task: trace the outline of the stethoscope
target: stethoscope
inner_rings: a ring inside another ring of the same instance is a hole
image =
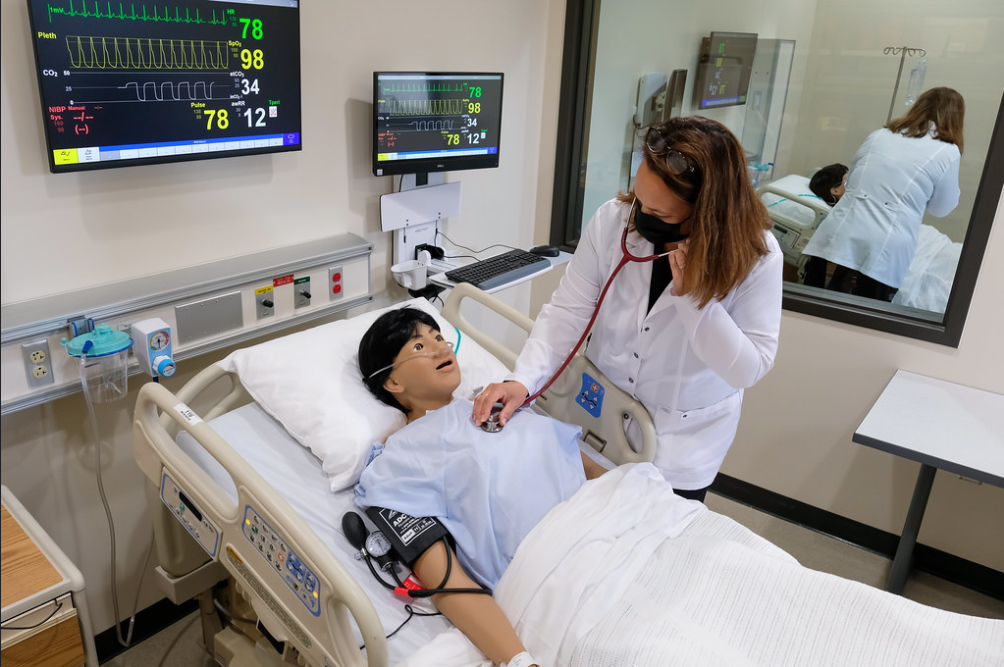
[[[527,407],[547,390],[565,370],[586,339],[593,325],[610,286],[620,271],[629,263],[646,263],[668,256],[671,251],[643,256],[634,255],[628,248],[626,241],[630,225],[637,203],[635,198],[628,216],[628,221],[625,223],[620,242],[622,257],[602,289],[590,319],[577,342],[558,369],[541,388],[526,399],[520,408]],[[482,424],[481,429],[492,433],[500,431],[502,427],[498,422],[498,415],[502,408],[502,403],[495,403],[488,420]]]

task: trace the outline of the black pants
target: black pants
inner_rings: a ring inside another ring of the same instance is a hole
[[[806,264],[803,284],[807,286],[822,288],[888,302],[894,297],[898,290],[865,275],[858,271],[836,264],[831,277],[827,283],[826,278],[829,262],[822,257],[812,256]]]
[[[805,266],[805,273],[803,281],[803,285],[814,287],[823,288],[825,287],[828,264],[827,260],[821,257],[815,256],[811,256]]]
[[[710,487],[703,487],[705,488],[693,490],[673,489],[675,494],[681,497],[688,499],[697,500],[704,503],[707,492]]]
[[[860,272],[837,264],[827,287],[827,289],[883,301],[890,302],[899,290],[867,276]]]

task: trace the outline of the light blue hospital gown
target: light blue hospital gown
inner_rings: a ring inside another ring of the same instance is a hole
[[[356,504],[364,509],[375,505],[419,517],[434,517],[444,524],[456,542],[458,559],[466,572],[477,582],[494,589],[526,534],[557,504],[571,497],[585,481],[578,443],[580,428],[526,411],[518,411],[499,433],[488,434],[472,422],[472,402],[458,398],[447,406],[416,420],[388,438],[385,446],[375,444],[356,488]]]

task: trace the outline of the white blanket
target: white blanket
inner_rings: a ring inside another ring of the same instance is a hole
[[[801,567],[792,557],[726,517],[712,513],[699,503],[678,498],[652,465],[642,464],[617,468],[584,486],[573,498],[552,510],[524,541],[496,591],[496,598],[541,666],[570,665],[585,667],[616,666],[712,665],[925,667],[1004,665],[1004,622],[969,617],[931,608],[855,582]],[[402,664],[487,667],[491,664],[457,629],[448,630]]]

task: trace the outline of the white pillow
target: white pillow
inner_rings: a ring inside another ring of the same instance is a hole
[[[323,468],[330,478],[332,491],[338,491],[356,484],[371,444],[383,441],[406,423],[404,414],[374,397],[363,384],[357,361],[358,343],[375,320],[385,312],[408,306],[426,311],[436,318],[446,339],[454,342],[463,379],[454,396],[469,398],[476,389],[503,378],[508,371],[504,365],[470,338],[463,336],[424,299],[414,299],[393,306],[289,335],[234,352],[217,364],[224,370],[237,373],[241,382],[258,404],[282,425],[301,444],[307,447],[321,460]]]

